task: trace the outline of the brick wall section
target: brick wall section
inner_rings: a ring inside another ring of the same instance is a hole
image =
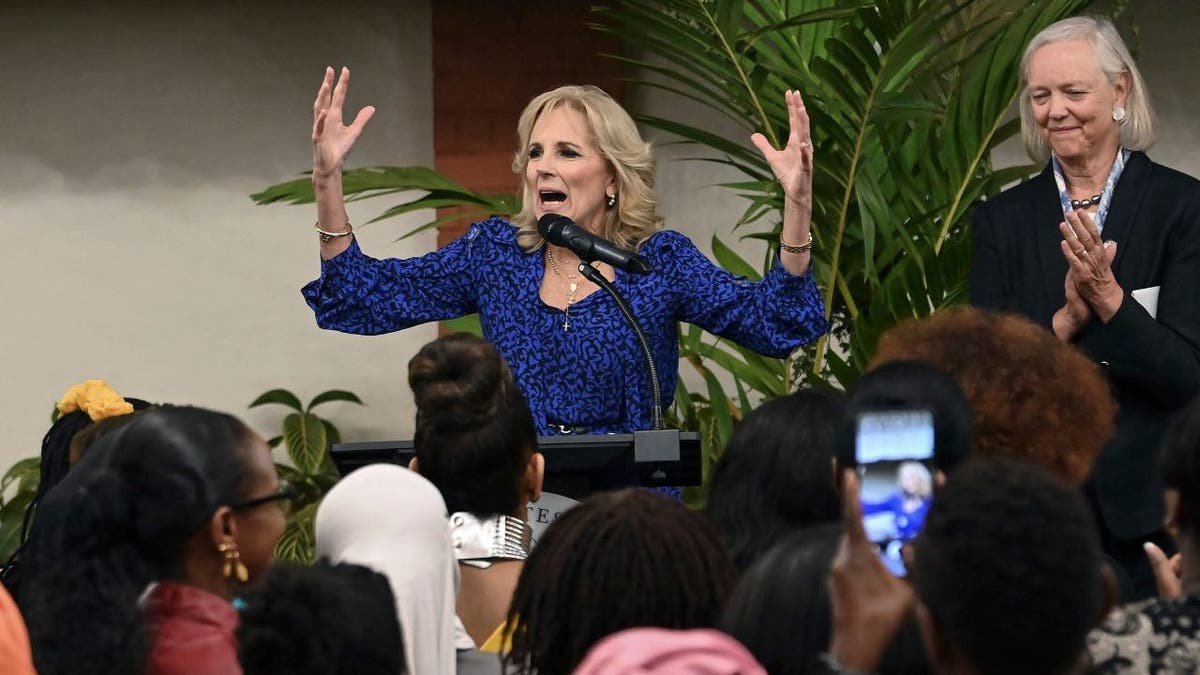
[[[533,96],[562,84],[596,84],[620,100],[623,92],[620,63],[597,54],[618,52],[618,44],[587,26],[595,0],[555,0],[547,2],[525,2],[514,0],[436,0],[433,4],[432,38],[435,168],[471,189],[482,192],[515,192],[520,184],[510,168],[516,146],[516,123],[521,111]],[[439,230],[439,247],[463,234],[467,222],[445,224]],[[442,209],[438,215],[452,213]]]

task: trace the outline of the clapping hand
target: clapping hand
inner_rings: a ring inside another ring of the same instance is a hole
[[[1116,243],[1103,241],[1094,223],[1086,212],[1071,211],[1065,214],[1065,222],[1059,223],[1063,239],[1060,243],[1062,252],[1070,267],[1069,275],[1074,277],[1074,284],[1079,296],[1102,321],[1107,322],[1118,310],[1125,295],[1112,273],[1111,265],[1116,253]]]
[[[762,133],[753,134],[751,139],[768,163],[776,177],[783,187],[786,199],[798,205],[811,205],[813,172],[813,148],[810,137],[809,118],[800,92],[788,90],[784,95],[789,117],[790,130],[786,145],[782,150],[776,150]]]
[[[334,69],[327,66],[324,78],[313,105],[313,180],[326,179],[340,173],[346,158],[363,129],[375,112],[375,108],[369,105],[360,110],[350,125],[343,124],[343,108],[349,86],[350,70],[343,66],[339,79],[334,83]]]

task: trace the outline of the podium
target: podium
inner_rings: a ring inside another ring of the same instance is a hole
[[[698,433],[666,429],[619,434],[542,436],[538,438],[538,446],[545,459],[545,490],[579,500],[594,492],[631,487],[692,486],[701,484],[701,446]],[[384,462],[407,466],[414,455],[412,440],[333,444],[331,458],[342,477],[365,465]]]

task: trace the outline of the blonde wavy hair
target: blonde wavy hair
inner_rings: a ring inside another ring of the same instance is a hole
[[[518,244],[529,253],[541,248],[545,242],[537,230],[536,197],[524,178],[529,159],[528,148],[533,127],[542,114],[564,106],[582,113],[587,120],[591,136],[589,141],[596,146],[614,174],[616,185],[616,206],[603,212],[601,235],[622,247],[634,250],[662,226],[663,219],[657,215],[654,188],[654,162],[651,144],[642,139],[632,118],[612,97],[598,87],[590,85],[566,85],[538,95],[524,109],[518,123],[519,145],[512,164],[513,172],[522,178],[522,210],[511,219],[518,232]]]
[[[1120,73],[1129,73],[1130,85],[1125,101],[1126,117],[1119,125],[1121,146],[1131,150],[1147,150],[1155,143],[1155,116],[1144,81],[1127,47],[1113,24],[1107,19],[1089,16],[1082,16],[1061,20],[1042,30],[1031,40],[1024,53],[1021,64],[1021,91],[1019,103],[1023,141],[1028,154],[1034,161],[1045,162],[1049,160],[1051,151],[1037,126],[1032,109],[1032,93],[1029,86],[1029,68],[1032,54],[1048,44],[1084,39],[1091,45],[1096,62],[1110,84],[1115,85]]]

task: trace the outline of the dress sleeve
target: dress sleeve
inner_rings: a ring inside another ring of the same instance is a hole
[[[463,316],[477,311],[472,259],[475,247],[481,244],[481,227],[476,223],[462,237],[441,249],[423,256],[406,259],[375,259],[364,254],[355,241],[341,254],[321,263],[321,276],[303,287],[302,294],[314,313],[320,328],[365,335],[388,333],[426,322]]]
[[[685,236],[676,232],[663,232],[657,235],[664,238],[663,257],[668,273],[668,282],[675,285],[679,294],[678,318],[697,325],[713,334],[732,340],[765,356],[784,358],[796,348],[817,338],[828,331],[829,325],[824,316],[824,303],[810,270],[802,275],[792,275],[777,261],[759,283],[735,276],[712,262]]]

